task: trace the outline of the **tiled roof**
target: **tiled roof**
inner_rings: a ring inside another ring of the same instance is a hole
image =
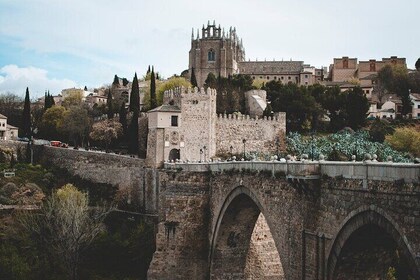
[[[7,119],[7,117],[1,114],[0,115],[0,119]]]
[[[149,112],[181,112],[180,108],[178,106],[174,105],[163,105],[148,111]]]
[[[420,93],[411,93],[411,94],[414,98],[416,100],[420,100]]]
[[[242,62],[238,62],[238,67],[241,74],[279,74],[300,73],[303,69],[303,61],[244,61]]]

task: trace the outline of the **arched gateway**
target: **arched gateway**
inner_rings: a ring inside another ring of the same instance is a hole
[[[263,214],[261,205],[253,194],[245,187],[241,186],[233,190],[226,199],[221,208],[214,228],[211,243],[210,258],[210,279],[285,279],[283,270],[277,248],[266,219]]]

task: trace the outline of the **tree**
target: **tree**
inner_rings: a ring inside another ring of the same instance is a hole
[[[375,119],[370,127],[369,133],[369,137],[371,141],[376,142],[383,143],[385,139],[386,135],[391,134],[395,131],[393,129],[390,125],[387,120],[381,120],[378,118],[379,119]]]
[[[84,91],[88,91],[88,89],[86,85],[84,88]]]
[[[20,136],[23,137],[31,138],[32,135],[31,130],[31,118],[30,105],[29,90],[27,86],[26,91],[24,105],[24,107],[22,117],[22,123],[20,131]]]
[[[129,111],[131,111],[132,112],[136,110],[139,111],[140,107],[139,87],[137,75],[135,72],[135,75],[133,79],[131,95],[130,94]]]
[[[367,113],[369,109],[369,104],[368,100],[364,94],[363,90],[359,87],[355,87],[348,92],[346,98],[346,107],[347,125],[354,129],[354,130],[358,129],[364,125],[366,121]]]
[[[39,133],[43,138],[51,140],[56,140],[61,139],[59,131],[60,130],[64,120],[64,115],[66,111],[65,107],[59,106],[53,106],[45,111],[41,119],[41,122],[39,126]]]
[[[22,113],[22,109],[23,99],[15,94],[10,93],[6,93],[4,94],[0,94],[0,112],[8,118],[7,120],[8,124],[18,127],[21,125]]]
[[[62,261],[62,265],[65,267],[69,278],[74,280],[78,279],[78,269],[80,262],[80,256],[82,252],[104,229],[103,221],[111,209],[100,207],[89,208],[89,199],[87,193],[83,193],[71,184],[68,184],[55,191],[46,202],[38,213],[29,213],[21,218],[21,222],[24,228],[51,249],[54,256]]]
[[[68,136],[68,140],[73,142],[74,146],[78,146],[80,144],[84,147],[85,138],[89,133],[90,125],[90,121],[87,110],[81,106],[73,106],[65,112],[63,119],[63,124],[61,127],[60,131],[64,134]]]
[[[153,109],[157,107],[156,87],[156,80],[155,76],[154,69],[152,66],[151,76],[150,89],[150,109]]]
[[[109,89],[107,99],[107,113],[108,119],[112,119],[114,116],[113,101],[112,92],[111,94],[111,89]]]
[[[398,95],[401,99],[402,103],[402,115],[405,116],[411,112],[412,110],[411,100],[409,94],[409,90],[418,87],[414,84],[416,79],[410,79],[410,75],[408,74],[408,70],[405,66],[397,65],[385,65],[382,69],[378,71],[378,87],[382,87],[385,91],[389,93]]]
[[[150,66],[149,64],[146,75],[150,73],[151,71]]]
[[[337,85],[336,87],[326,88],[324,92],[320,94],[319,99],[318,99],[327,116],[330,118],[329,126],[329,130],[335,132],[341,129],[345,126],[346,110],[345,111],[346,100],[346,96],[344,92],[343,94]]]
[[[420,71],[420,58],[416,61],[415,66],[416,70],[419,71]]]
[[[196,78],[195,74],[194,67],[192,67],[191,74],[191,78],[190,82],[191,80],[191,85],[194,87],[198,87]]]
[[[386,141],[395,149],[399,151],[411,153],[413,156],[418,157],[420,156],[420,131],[418,126],[416,127],[405,127],[397,128],[393,134],[386,136]]]
[[[157,105],[161,105],[163,102],[163,96],[165,91],[181,87],[187,88],[191,87],[191,83],[189,81],[182,77],[173,77],[163,82],[159,83],[157,87],[157,92],[156,96],[157,100]]]
[[[73,90],[70,92],[68,94],[63,100],[62,105],[63,106],[67,108],[69,108],[72,106],[79,106],[82,104],[83,96],[83,91],[79,89],[75,90]]]
[[[106,150],[108,150],[109,145],[113,142],[112,141],[117,139],[122,135],[123,131],[123,129],[121,123],[117,121],[110,119],[102,121],[101,121],[94,124],[93,125],[91,133],[89,135],[92,140],[99,142],[103,144]]]
[[[207,75],[206,81],[205,79],[204,87],[207,88],[209,87],[215,89],[217,86],[217,80],[215,75],[211,72]]]
[[[273,115],[273,113],[272,108],[270,103],[269,102],[263,112],[263,116],[272,117]]]
[[[138,136],[139,131],[139,127],[138,123],[139,113],[136,109],[133,113],[130,124],[128,128],[128,152],[131,154],[138,154],[139,148],[139,134]]]

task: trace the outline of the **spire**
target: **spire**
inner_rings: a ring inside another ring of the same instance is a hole
[[[199,29],[197,29],[197,35],[196,39],[199,39]]]
[[[207,26],[211,25],[210,24],[210,20],[208,20],[208,25]]]
[[[213,20],[213,24],[215,27],[215,20]]]
[[[192,28],[191,40],[194,40],[194,28]]]

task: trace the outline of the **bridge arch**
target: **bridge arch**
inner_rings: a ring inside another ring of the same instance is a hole
[[[261,279],[260,273],[270,275],[271,279],[284,279],[284,274],[279,253],[271,232],[270,219],[264,216],[265,210],[254,193],[249,189],[243,186],[239,186],[232,190],[228,195],[217,213],[219,213],[212,232],[209,259],[209,271],[210,279]],[[264,244],[264,256],[269,256],[269,258],[262,257],[259,254],[262,250],[258,248],[259,241]],[[260,263],[261,271],[256,271],[250,266],[254,266],[256,262]]]
[[[374,205],[369,206],[365,206],[351,212],[339,227],[339,231],[333,240],[328,256],[327,265],[327,279],[341,279],[339,275],[340,266],[344,266],[345,262],[344,259],[351,262],[352,255],[354,250],[364,249],[362,248],[354,248],[357,242],[361,240],[367,242],[371,247],[380,244],[389,246],[388,250],[393,251],[401,257],[403,264],[412,277],[416,279],[420,279],[420,273],[415,262],[415,255],[409,244],[407,239],[398,225],[386,212]],[[351,277],[347,273],[346,277]]]

